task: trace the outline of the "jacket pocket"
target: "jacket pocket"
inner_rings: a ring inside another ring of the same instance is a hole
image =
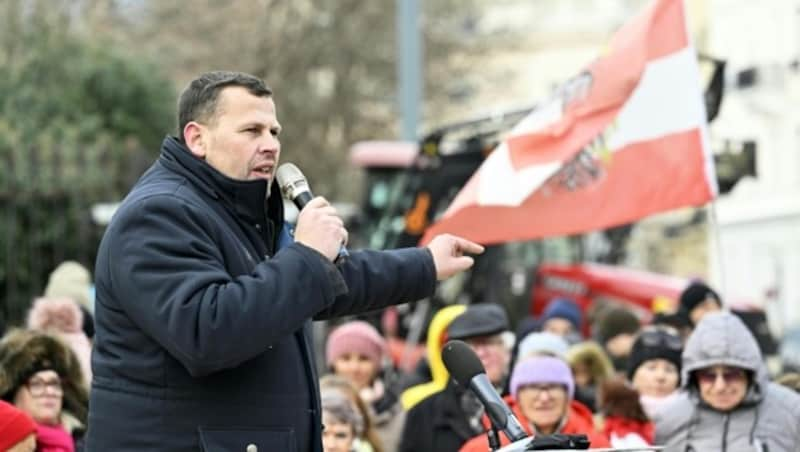
[[[202,451],[207,452],[264,452],[279,451],[296,452],[297,448],[294,429],[288,428],[264,428],[228,427],[224,428],[206,427],[200,426],[199,433]]]

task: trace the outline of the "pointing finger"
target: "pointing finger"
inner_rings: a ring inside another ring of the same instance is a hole
[[[480,254],[484,252],[484,247],[474,242],[458,237],[454,237],[456,241],[456,250],[459,254],[461,253]]]

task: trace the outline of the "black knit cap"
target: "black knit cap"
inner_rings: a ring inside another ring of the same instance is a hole
[[[594,333],[598,341],[603,345],[610,340],[619,335],[624,334],[629,334],[633,335],[639,331],[641,327],[641,323],[638,317],[628,309],[621,307],[612,307],[602,311],[594,329]]]
[[[696,307],[706,299],[709,298],[714,299],[721,308],[722,302],[718,293],[702,282],[696,281],[690,284],[680,295],[680,307],[688,314]]]
[[[646,329],[638,336],[633,345],[628,360],[627,375],[629,380],[632,380],[636,371],[644,362],[654,359],[663,359],[675,365],[680,379],[682,347],[682,340],[678,335],[659,329]]]
[[[449,340],[455,339],[462,340],[482,336],[487,336],[501,333],[505,331],[509,330],[509,321],[506,313],[503,307],[497,304],[487,303],[480,303],[482,304],[469,305],[465,311],[454,319],[449,326],[447,331]]]

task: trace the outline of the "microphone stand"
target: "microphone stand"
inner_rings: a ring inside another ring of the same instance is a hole
[[[501,444],[499,438],[499,433],[495,426],[492,424],[491,428],[486,432],[488,440],[489,446],[489,451],[492,452],[496,451],[501,448]]]

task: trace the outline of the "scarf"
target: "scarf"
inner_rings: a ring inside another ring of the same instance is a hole
[[[75,452],[74,441],[68,432],[60,425],[49,425],[37,424],[36,431],[37,451],[44,452]]]

